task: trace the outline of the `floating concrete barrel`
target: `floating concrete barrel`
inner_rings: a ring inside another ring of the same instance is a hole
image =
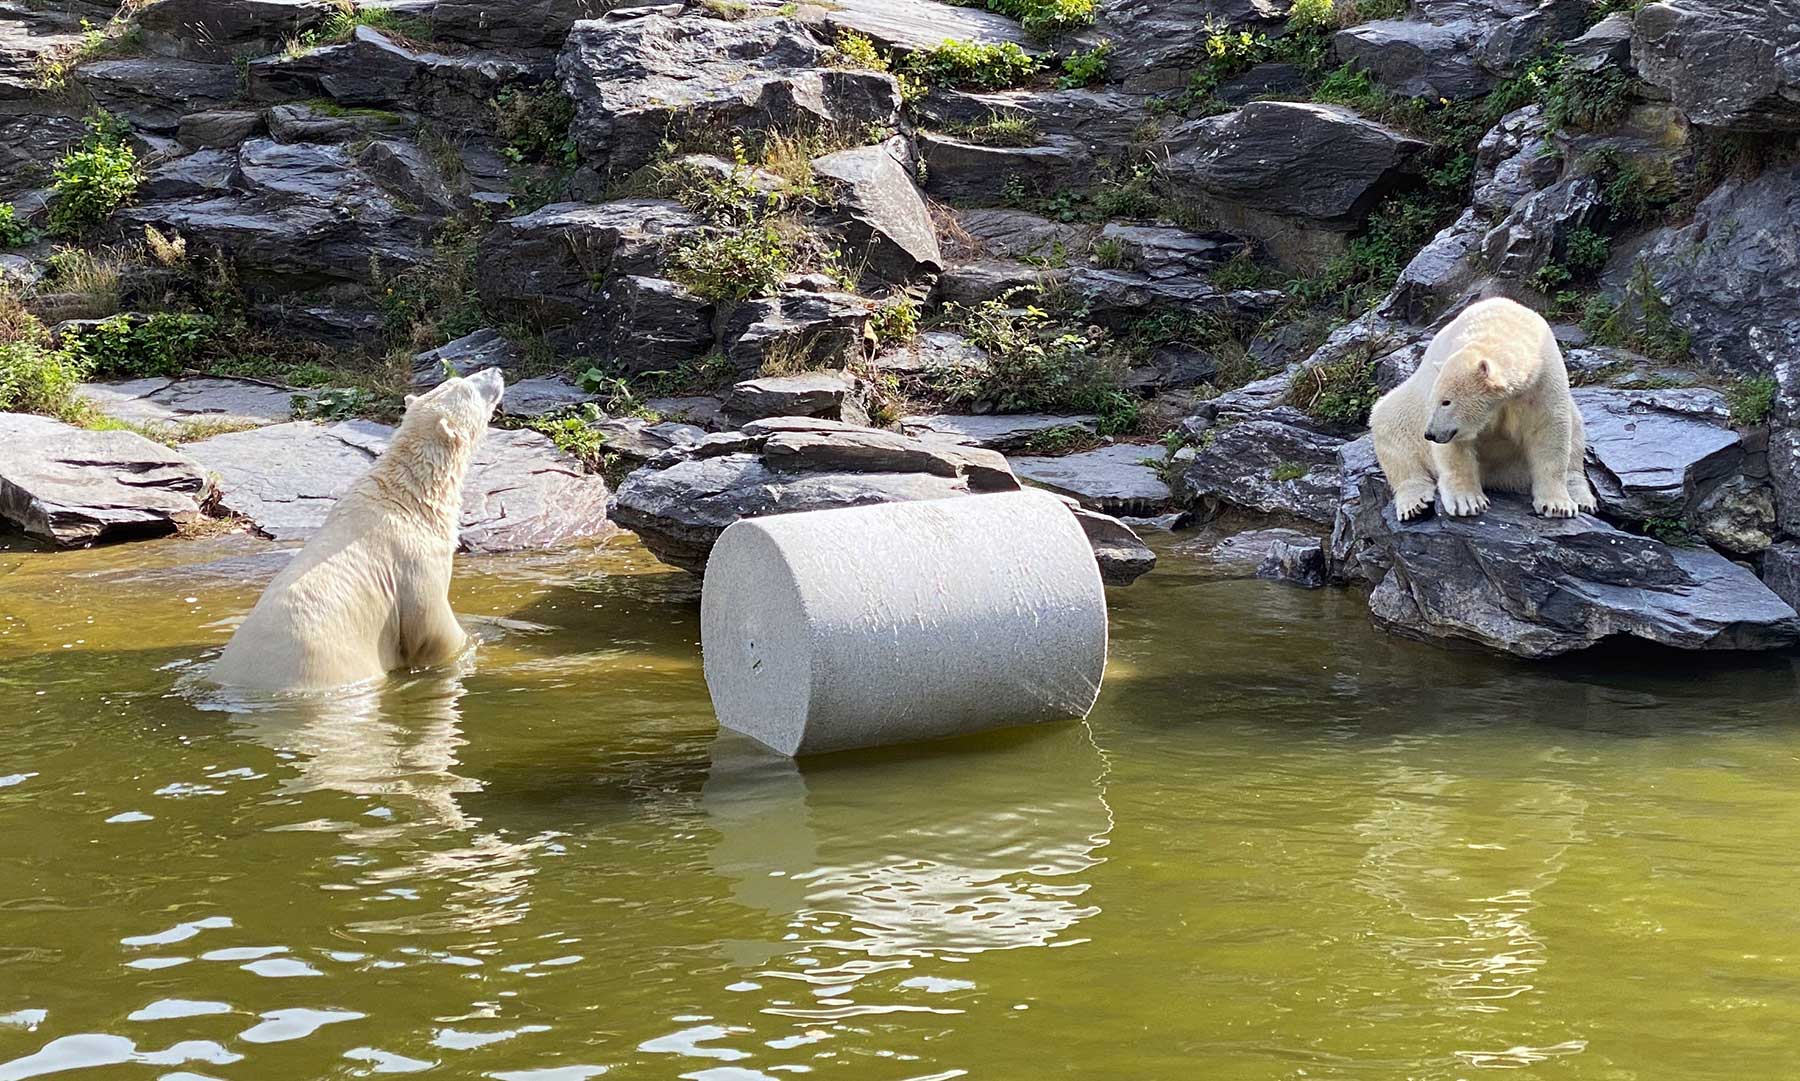
[[[1010,726],[1084,717],[1092,709],[1102,680],[1107,650],[1107,613],[1098,564],[1078,522],[1060,500],[1038,491],[1019,492],[743,519],[726,529],[709,557],[704,582],[701,625],[706,680],[721,724],[789,756],[930,739]]]

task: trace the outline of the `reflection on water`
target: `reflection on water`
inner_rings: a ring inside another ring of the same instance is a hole
[[[1563,1079],[1790,1077],[1800,1068],[1794,852],[1800,841],[1800,729],[1793,658],[1599,656],[1541,666],[1399,641],[1373,632],[1358,597],[1190,575],[1176,559],[1113,600],[1109,682],[1091,722],[793,764],[715,729],[700,673],[695,585],[624,545],[552,557],[465,560],[454,600],[484,641],[466,666],[318,699],[240,699],[188,685],[280,561],[258,545],[230,539],[0,559],[0,1078],[318,1078],[407,1074],[555,1081],[596,1077],[895,1081],[1008,1076],[1471,1079],[1495,1069]]]

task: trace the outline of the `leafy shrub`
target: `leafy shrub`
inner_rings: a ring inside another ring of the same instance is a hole
[[[886,73],[890,67],[889,59],[864,35],[850,31],[843,31],[836,40],[834,61],[840,66]]]
[[[918,304],[910,295],[900,294],[872,310],[869,326],[878,344],[910,342],[918,334],[919,310]]]
[[[467,223],[452,220],[435,235],[430,259],[383,280],[377,267],[371,275],[382,288],[380,301],[387,333],[392,341],[421,351],[431,349],[477,330],[486,322],[475,286],[475,264],[478,235]]]
[[[1293,0],[1288,17],[1288,25],[1291,30],[1325,31],[1337,29],[1338,19],[1331,0]]]
[[[1576,69],[1564,62],[1555,69],[1555,76],[1544,98],[1545,118],[1551,130],[1570,128],[1590,131],[1611,128],[1624,118],[1630,108],[1633,97],[1630,78],[1611,67],[1591,72]]]
[[[1608,237],[1590,228],[1581,227],[1571,230],[1565,242],[1566,253],[1565,260],[1571,272],[1577,276],[1593,273],[1602,268],[1610,255],[1610,241]]]
[[[1758,425],[1767,419],[1771,411],[1777,387],[1776,380],[1771,376],[1757,376],[1740,380],[1726,391],[1733,423],[1742,427]]]
[[[13,203],[0,203],[0,250],[21,247],[36,240],[37,234],[19,218]]]
[[[1627,284],[1622,302],[1616,303],[1602,295],[1593,296],[1584,307],[1582,325],[1597,344],[1626,347],[1658,359],[1678,362],[1690,359],[1692,344],[1691,334],[1674,321],[1672,308],[1662,297],[1646,264],[1640,262]]]
[[[943,388],[954,402],[982,403],[999,412],[1044,411],[1074,411],[1098,414],[1102,434],[1115,434],[1135,427],[1139,410],[1138,401],[1123,391],[1124,359],[1109,349],[1102,333],[1095,329],[1080,334],[1057,324],[1045,310],[1034,306],[1013,310],[1017,289],[972,307],[951,305],[949,313],[971,341],[989,355],[986,370],[966,369],[947,377],[951,384]]]
[[[133,378],[176,375],[191,366],[214,332],[215,322],[207,316],[163,312],[141,319],[123,315],[110,318],[88,329],[71,332],[64,337],[62,349],[94,375]]]
[[[600,411],[589,403],[580,414],[553,419],[538,419],[530,424],[531,428],[548,436],[559,450],[576,458],[592,471],[600,471],[605,467],[607,455],[605,434],[590,423],[601,418]]]
[[[695,162],[678,160],[660,165],[655,187],[658,192],[676,200],[708,222],[723,226],[742,226],[757,222],[777,207],[780,197],[760,190],[751,182],[749,171],[743,163],[743,150],[740,143],[736,148],[737,160],[730,171],[724,173]]]
[[[987,8],[1018,19],[1026,31],[1042,40],[1051,39],[1092,23],[1094,18],[1094,0],[988,0]]]
[[[0,334],[0,411],[30,412],[77,420],[85,410],[85,404],[76,394],[77,387],[88,377],[89,369],[83,360],[65,350],[50,347],[45,329],[35,318],[24,312],[10,296],[0,294],[0,306],[6,309],[5,332]]]
[[[1105,219],[1149,217],[1157,214],[1162,208],[1162,200],[1155,190],[1156,170],[1152,163],[1142,163],[1135,166],[1123,177],[1104,178],[1093,194],[1093,205],[1099,216]]]
[[[907,73],[930,85],[945,87],[967,87],[992,90],[1005,89],[1024,84],[1038,71],[1038,61],[1013,42],[982,44],[950,39],[929,52],[914,53],[904,61]]]
[[[1057,81],[1057,86],[1062,89],[1072,89],[1088,86],[1102,81],[1106,74],[1112,49],[1111,41],[1103,41],[1092,49],[1084,52],[1073,53],[1062,60],[1062,74]]]
[[[1374,350],[1354,349],[1338,359],[1297,372],[1290,389],[1290,398],[1298,407],[1317,420],[1346,429],[1354,429],[1366,426],[1370,410],[1379,396],[1375,383]]]
[[[503,145],[503,153],[515,163],[540,162],[571,169],[579,162],[579,151],[571,131],[575,116],[574,102],[553,84],[534,90],[517,87],[507,87],[490,104],[494,114],[495,130]]]
[[[713,232],[688,238],[679,243],[670,257],[670,276],[701,297],[713,300],[742,300],[775,292],[782,278],[793,268],[794,259],[777,229],[766,224],[760,227],[731,232]]]
[[[1351,240],[1347,252],[1331,260],[1317,277],[1291,283],[1291,292],[1309,304],[1335,306],[1345,317],[1360,314],[1384,295],[1408,260],[1438,231],[1454,208],[1418,194],[1389,197],[1366,221],[1362,233]]]
[[[341,420],[351,419],[371,412],[375,404],[374,395],[364,387],[334,387],[321,390],[313,394],[298,394],[293,396],[291,403],[292,414],[298,419]]]
[[[60,236],[79,235],[105,221],[117,208],[130,200],[142,180],[135,153],[124,141],[114,121],[102,114],[88,121],[90,133],[81,146],[55,164],[52,185],[54,198],[50,213],[50,232]]]

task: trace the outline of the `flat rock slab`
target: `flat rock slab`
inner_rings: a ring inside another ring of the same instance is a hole
[[[1010,460],[1015,473],[1029,483],[1077,498],[1083,505],[1108,514],[1152,515],[1168,507],[1173,495],[1157,469],[1144,463],[1144,459],[1156,457],[1160,448],[1123,444],[1060,457],[1017,457]]]
[[[1615,517],[1639,521],[1655,517],[1681,517],[1711,486],[1733,472],[1744,457],[1739,434],[1729,425],[1729,408],[1720,393],[1703,387],[1638,391],[1588,388],[1575,390],[1573,396],[1582,415],[1588,447],[1588,475],[1604,510]]]
[[[1040,414],[982,415],[935,414],[902,417],[901,426],[906,435],[929,440],[938,440],[1005,451],[1025,448],[1044,433],[1073,428],[1091,435],[1096,432],[1097,417],[1090,415],[1057,416]]]
[[[1034,54],[1041,50],[1015,20],[977,8],[951,5],[930,0],[835,0],[826,10],[822,21],[834,29],[860,33],[878,44],[897,50],[928,52],[951,40],[988,44],[1010,42]]]
[[[1345,499],[1332,539],[1332,557],[1341,574],[1379,581],[1370,598],[1371,614],[1380,626],[1409,637],[1466,640],[1522,657],[1544,658],[1582,649],[1609,638],[1629,637],[1689,650],[1756,650],[1785,648],[1800,640],[1800,615],[1745,568],[1706,548],[1673,548],[1651,538],[1623,532],[1589,515],[1554,520],[1535,516],[1522,496],[1498,495],[1487,512],[1467,519],[1432,516],[1402,524],[1395,518],[1390,491],[1373,460],[1366,437],[1344,448]]]
[[[326,425],[298,422],[220,436],[188,445],[192,457],[219,476],[221,506],[250,520],[259,531],[277,540],[304,539],[319,528],[334,503],[386,448],[394,428],[365,420]],[[542,548],[613,533],[604,513],[608,494],[603,478],[587,474],[540,433],[490,429],[474,459],[465,486],[460,541],[465,551],[492,552]]]
[[[43,417],[0,413],[0,518],[30,535],[68,548],[135,535],[166,533],[199,517],[212,489],[205,470],[190,457],[129,431],[86,431]]]
[[[1222,504],[1267,514],[1279,514],[1329,527],[1334,518],[1339,497],[1338,450],[1344,440],[1324,431],[1297,409],[1283,405],[1230,424],[1215,423],[1198,433],[1200,444],[1177,483],[1184,504],[1212,506]]]
[[[78,391],[104,415],[135,424],[176,426],[199,419],[234,425],[267,425],[291,420],[293,396],[308,393],[281,386],[250,380],[213,377],[195,377],[178,379],[154,378],[124,382],[84,384]]]
[[[586,403],[597,401],[597,397],[560,378],[547,377],[527,379],[507,384],[499,410],[509,416],[521,418],[538,418],[566,411]]]

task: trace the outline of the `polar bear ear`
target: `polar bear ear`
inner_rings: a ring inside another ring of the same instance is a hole
[[[407,408],[411,408],[418,399],[418,396],[413,394],[407,394],[404,399],[404,406]]]

